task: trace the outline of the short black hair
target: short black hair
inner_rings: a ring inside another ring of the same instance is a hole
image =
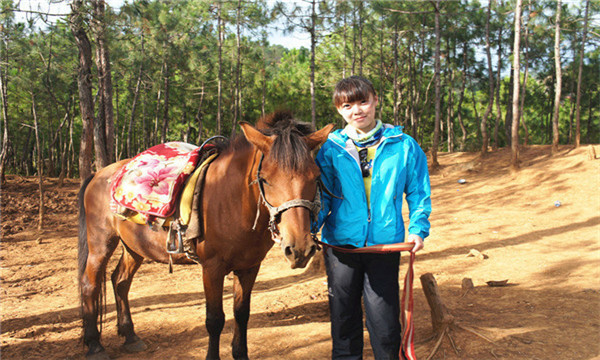
[[[352,77],[345,78],[341,80],[336,84],[333,95],[333,102],[336,108],[340,106],[344,103],[349,103],[357,101],[368,100],[370,95],[377,96],[372,83],[368,79],[361,76],[350,76]]]

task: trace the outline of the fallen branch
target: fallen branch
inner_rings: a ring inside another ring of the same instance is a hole
[[[495,342],[482,334],[474,329],[468,326],[455,323],[454,326],[455,326],[466,331],[470,332],[475,335],[476,335],[493,344],[497,344]]]
[[[435,355],[441,344],[444,337],[444,335],[446,335],[448,328],[448,326],[446,326],[440,333],[438,337],[438,339],[432,351],[428,357],[427,356],[427,360],[430,360]]]

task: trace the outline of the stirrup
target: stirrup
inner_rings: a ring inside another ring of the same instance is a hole
[[[184,253],[183,240],[181,232],[181,227],[179,221],[175,220],[175,221],[171,222],[167,236],[166,245],[166,249],[167,253],[172,254],[179,254]],[[172,231],[175,231],[175,235],[176,241],[171,241],[172,237]]]

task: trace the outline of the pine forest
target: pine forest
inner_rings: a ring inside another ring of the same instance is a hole
[[[333,122],[339,128],[345,126],[330,100],[334,85],[343,77],[361,75],[371,79],[379,95],[378,116],[385,122],[400,125],[431,155],[434,166],[437,152],[471,151],[485,153],[503,147],[512,147],[517,156],[519,147],[537,144],[576,145],[600,142],[600,0],[578,0],[342,1],[338,0],[266,1],[128,0],[116,9],[103,0],[72,0],[65,15],[20,10],[16,0],[0,0],[0,76],[2,101],[1,174],[35,175],[64,178],[82,178],[114,161],[128,158],[160,142],[177,141],[199,144],[213,135],[235,136],[242,121],[253,123],[262,115],[280,109],[291,110],[297,118],[318,128]],[[310,40],[310,47],[290,48],[269,43],[269,33],[300,34]]]

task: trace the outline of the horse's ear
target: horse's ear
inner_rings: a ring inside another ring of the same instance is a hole
[[[309,135],[305,136],[305,140],[310,150],[314,149],[326,141],[329,134],[332,130],[335,124],[329,124],[321,129]]]
[[[273,143],[274,137],[265,135],[259,131],[250,124],[246,122],[240,122],[241,128],[247,140],[258,148],[264,155],[268,154],[271,147]]]

